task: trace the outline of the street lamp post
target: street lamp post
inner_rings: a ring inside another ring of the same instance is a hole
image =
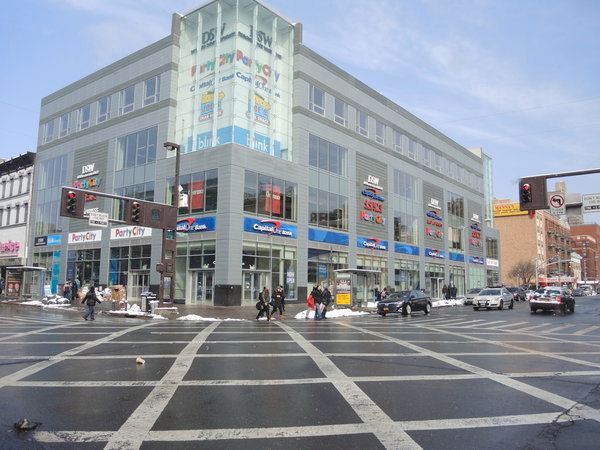
[[[177,235],[176,230],[163,230],[161,277],[161,283],[159,289],[159,299],[162,304],[164,301],[164,288],[165,280],[169,279],[169,297],[170,303],[174,303],[175,293],[175,277],[176,247]],[[180,177],[180,145],[172,142],[166,142],[163,144],[167,151],[176,151],[175,158],[175,175],[172,199],[172,203],[176,208],[177,214],[179,213],[180,199],[179,193]]]

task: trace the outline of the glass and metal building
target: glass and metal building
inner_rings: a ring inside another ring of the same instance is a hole
[[[161,275],[155,269],[161,258],[162,230],[116,224],[105,228],[60,216],[60,186],[69,186],[171,204],[175,181],[175,155],[162,145],[172,141],[180,146],[180,156],[175,298],[179,302],[225,305],[253,304],[261,287],[282,285],[289,299],[303,301],[314,284],[334,284],[335,270],[353,268],[379,271],[380,277],[371,288],[424,289],[433,297],[441,298],[443,285],[456,285],[458,293],[499,280],[498,237],[491,212],[491,161],[480,149],[468,150],[302,44],[302,24],[293,23],[262,2],[253,0],[213,0],[186,14],[172,15],[172,34],[42,99],[37,158],[30,259],[47,270],[53,291],[70,278],[86,283],[127,285],[128,297],[137,298],[146,288],[156,292]],[[87,196],[85,211],[108,212],[102,197]]]

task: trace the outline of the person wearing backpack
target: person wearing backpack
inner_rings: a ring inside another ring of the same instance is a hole
[[[86,304],[88,308],[86,312],[83,317],[87,321],[89,316],[91,320],[95,320],[94,315],[94,310],[96,303],[100,304],[101,300],[98,298],[96,290],[94,286],[91,286],[82,301],[82,304]]]
[[[283,310],[283,305],[285,297],[283,291],[283,286],[278,286],[274,291],[272,295],[272,308],[271,315],[274,315],[276,310],[280,311],[279,312],[279,319],[284,321]]]

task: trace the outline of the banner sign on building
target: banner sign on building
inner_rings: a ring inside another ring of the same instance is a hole
[[[68,238],[68,243],[71,244],[78,243],[101,242],[102,238],[102,230],[94,230],[92,231],[86,231],[73,233],[69,233]]]
[[[320,242],[325,242],[334,244],[345,245],[349,245],[349,236],[345,234],[331,231],[320,230],[320,229],[309,228],[309,240]]]
[[[213,217],[190,218],[182,219],[177,222],[177,226],[176,231],[179,233],[192,233],[197,232],[212,231],[216,229],[216,217],[212,216]]]
[[[135,238],[148,237],[152,235],[152,228],[137,226],[128,226],[124,227],[116,227],[111,229],[110,240],[122,239],[128,239]]]
[[[396,253],[401,253],[413,255],[418,256],[419,254],[419,247],[406,244],[396,243],[394,245],[394,249]]]
[[[365,248],[370,249],[388,251],[388,241],[381,240],[376,238],[371,238],[357,237],[357,246],[361,248]]]
[[[276,236],[293,238],[297,238],[297,226],[280,222],[280,221],[268,219],[260,220],[249,218],[244,218],[244,231],[258,233],[270,236]]]

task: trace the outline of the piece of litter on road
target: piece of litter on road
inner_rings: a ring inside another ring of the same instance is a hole
[[[17,422],[13,424],[15,429],[22,431],[25,431],[32,430],[41,425],[41,422],[32,422],[25,418],[22,418]]]
[[[145,360],[143,358],[139,357],[136,358],[136,363],[141,365],[145,364]]]

